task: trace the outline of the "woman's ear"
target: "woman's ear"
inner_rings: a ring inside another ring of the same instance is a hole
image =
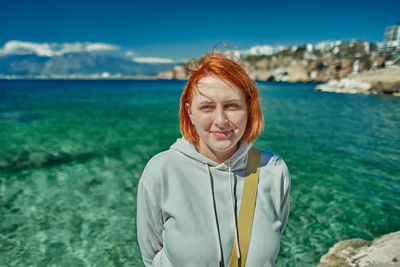
[[[192,124],[194,124],[193,121],[193,116],[191,111],[191,107],[190,107],[189,103],[185,103],[185,105],[186,111],[190,119]]]

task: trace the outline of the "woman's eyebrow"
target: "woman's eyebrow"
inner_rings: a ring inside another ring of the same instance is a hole
[[[204,100],[199,102],[200,105],[207,104],[213,104],[214,102],[210,100]]]
[[[233,98],[231,99],[225,100],[222,102],[239,102],[242,100]]]
[[[209,104],[215,104],[215,102],[210,100],[204,100],[199,102],[200,105]],[[224,100],[223,103],[239,102],[242,100],[239,99],[227,99],[229,100]]]

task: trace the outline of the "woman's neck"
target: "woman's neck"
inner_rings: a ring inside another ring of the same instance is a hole
[[[196,149],[199,153],[208,158],[220,164],[224,162],[230,158],[238,149],[240,144],[239,143],[230,149],[226,151],[217,151],[213,150],[209,147],[200,141],[200,143],[195,144]]]

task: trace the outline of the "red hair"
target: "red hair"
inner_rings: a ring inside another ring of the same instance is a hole
[[[201,58],[190,62],[186,66],[186,70],[191,73],[188,81],[181,96],[179,116],[181,132],[183,137],[190,142],[194,144],[198,143],[199,139],[199,136],[194,126],[191,122],[187,110],[186,105],[187,103],[191,104],[195,88],[198,82],[204,77],[212,75],[229,82],[239,88],[244,95],[247,105],[248,118],[246,128],[244,133],[242,139],[251,142],[253,142],[261,132],[263,128],[263,116],[260,105],[258,91],[254,83],[240,65],[221,52],[211,51]]]

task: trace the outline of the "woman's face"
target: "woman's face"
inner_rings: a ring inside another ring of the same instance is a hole
[[[239,88],[215,76],[206,76],[198,82],[197,87],[194,91],[194,95],[191,103],[186,106],[190,119],[196,130],[200,138],[198,146],[199,152],[209,158],[218,162],[222,162],[228,159],[237,149],[237,143],[242,137],[245,131],[247,122],[247,107],[245,97]]]

